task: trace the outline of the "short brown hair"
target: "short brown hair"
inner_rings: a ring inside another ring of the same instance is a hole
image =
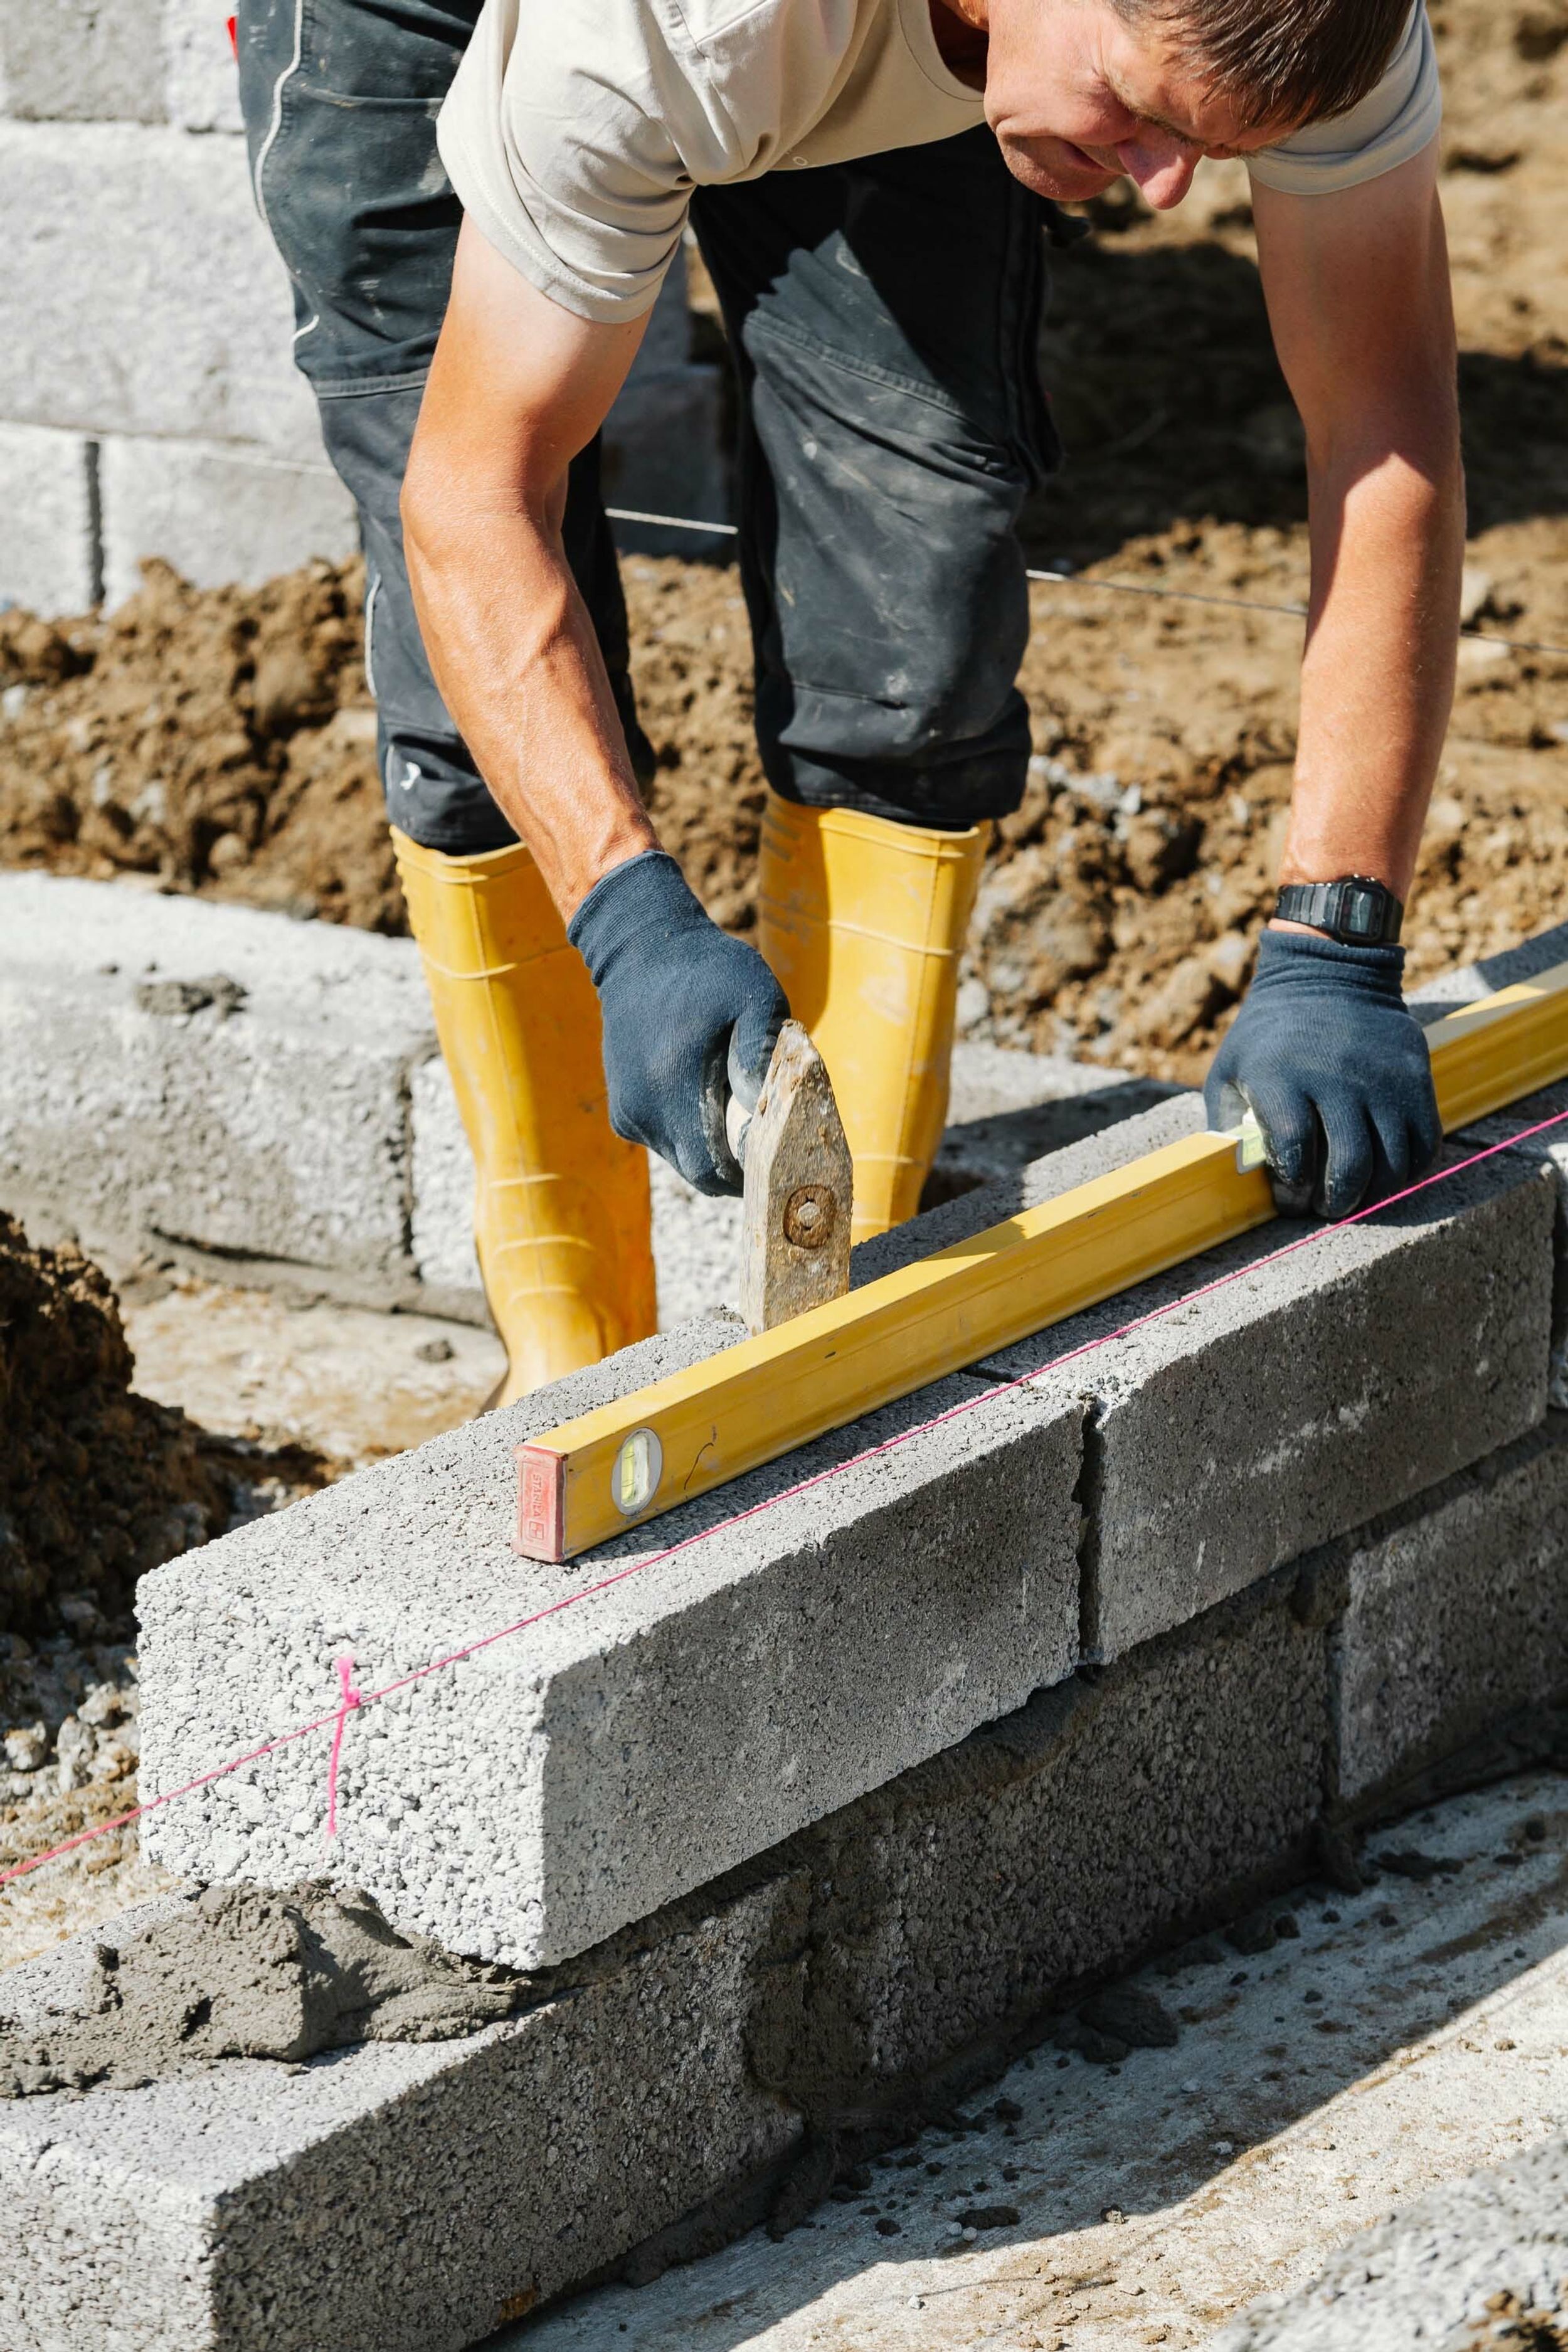
[[[1386,73],[1410,17],[1412,0],[1113,0],[1121,14],[1134,19],[1157,15],[1173,30],[1188,61],[1240,106],[1248,130],[1277,123],[1295,129],[1347,112],[1371,92]]]

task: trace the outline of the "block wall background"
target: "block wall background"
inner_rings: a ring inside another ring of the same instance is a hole
[[[322,451],[311,395],[291,364],[292,312],[285,273],[254,211],[224,0],[0,0],[0,600],[60,614],[132,593],[142,557],[163,556],[199,585],[259,581],[318,554],[341,560],[358,543],[353,510]],[[689,364],[683,280],[677,271],[606,436],[606,478],[614,503],[687,513],[722,512],[716,371]]]

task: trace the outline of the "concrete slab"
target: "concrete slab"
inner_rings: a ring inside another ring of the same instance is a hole
[[[1333,1643],[1339,1789],[1345,1801],[1361,1801],[1460,1748],[1502,1717],[1568,1694],[1568,1417],[1553,1413],[1543,1427],[1351,1541],[1327,1549],[1312,1569],[1343,1591]]]
[[[358,1721],[344,1751],[340,1836],[325,1858],[332,1879],[369,1886],[390,1916],[459,1949],[529,1968],[567,1958],[958,1740],[1071,1671],[1077,1660],[1079,1407],[1020,1392],[986,1401],[981,1382],[947,1381],[561,1570],[520,1560],[510,1550],[518,1441],[731,1343],[739,1326],[710,1323],[647,1343],[205,1548],[198,1576],[144,1580],[140,1591],[143,1790],[165,1790],[334,1703],[336,1655],[350,1648],[362,1688],[377,1687],[527,1617],[541,1622],[387,1699]],[[166,1866],[209,1881],[249,1877],[281,1885],[321,1866],[325,1781],[320,1740],[270,1757],[148,1822],[146,1849]],[[921,1426],[962,1404],[962,1420]]]
[[[1277,1581],[1108,1673],[1057,1690],[533,1985],[538,2004],[520,2020],[457,2043],[350,2049],[293,2071],[233,2061],[201,2082],[0,2105],[0,2339],[14,2352],[447,2352],[619,2258],[722,2188],[742,2191],[730,2211],[765,2212],[792,2152],[868,2110],[951,2105],[1005,2062],[1009,2033],[1068,1980],[1121,1965],[1180,1919],[1213,1916],[1300,1853],[1323,1798],[1326,1637],[1291,1614],[1288,1581]],[[40,1984],[36,1963],[2,1980],[11,2008]],[[658,2238],[636,2259],[645,2277],[670,2257]],[[51,1963],[55,2000],[68,1998],[69,1958]],[[712,2218],[679,2241],[689,2249],[726,2228]],[[694,1817],[677,1790],[670,1806],[690,1832]]]
[[[1568,2138],[1555,2137],[1505,2167],[1446,2186],[1385,2222],[1353,2238],[1305,2289],[1254,2312],[1214,2339],[1212,2352],[1413,2352],[1437,2342],[1463,2352],[1563,2343],[1568,2317]]]
[[[198,587],[214,587],[234,583],[257,585],[316,557],[342,562],[355,554],[360,541],[354,505],[319,446],[288,458],[229,443],[110,436],[100,445],[103,593],[110,608],[135,593],[142,584],[140,565],[145,558],[161,557]]]

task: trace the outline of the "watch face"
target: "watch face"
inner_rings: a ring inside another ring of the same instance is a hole
[[[1380,938],[1383,928],[1382,892],[1352,884],[1344,889],[1340,914],[1341,929],[1355,938]]]

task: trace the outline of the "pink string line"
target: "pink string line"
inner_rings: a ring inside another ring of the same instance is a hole
[[[0,1873],[0,1888],[93,1841],[203,1790],[231,1774],[327,1728],[334,1733],[329,1773],[329,1836],[335,1832],[335,1776],[348,1713],[384,1700],[610,1590],[712,1538],[725,1534],[847,1473],[1120,1339],[1131,1336],[1178,1310],[1404,1203],[1568,1122],[1568,1110],[1532,1125],[1334,1223],[1316,1226],[1305,1235],[1004,1382],[981,1391],[927,1421],[826,1468],[708,1528],[701,1528],[496,1631],[443,1654],[371,1691],[351,1693],[352,1657],[337,1660],[342,1696],[336,1709],[273,1737],[198,1776]]]
[[[362,1695],[353,1684],[353,1653],[345,1652],[335,1661],[342,1701],[335,1721],[329,1764],[327,1789],[327,1807],[324,1844],[329,1844],[338,1834],[338,1785],[342,1746],[349,1716],[363,1703]]]

